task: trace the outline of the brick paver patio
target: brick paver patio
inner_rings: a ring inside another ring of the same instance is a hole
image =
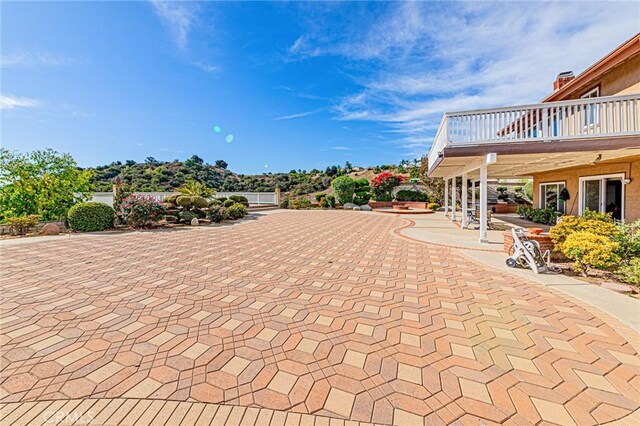
[[[222,406],[227,424],[235,411],[238,425],[251,412],[248,424],[258,422],[259,411],[291,416],[301,413],[366,422],[405,425],[492,422],[512,424],[597,424],[623,418],[640,407],[640,357],[620,331],[624,326],[546,287],[491,270],[471,262],[452,249],[407,240],[393,231],[406,223],[394,216],[332,211],[295,211],[272,214],[237,226],[83,237],[3,248],[0,260],[2,309],[1,324],[0,422],[29,423],[50,405],[115,407],[101,412],[94,424],[142,424],[155,418],[159,424],[195,424]],[[298,415],[293,423],[311,422],[316,417]],[[158,400],[171,411],[150,408]],[[25,407],[40,407],[37,414]]]

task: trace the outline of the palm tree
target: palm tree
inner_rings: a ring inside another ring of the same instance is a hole
[[[183,194],[189,195],[200,196],[207,198],[214,196],[215,192],[212,188],[207,188],[205,184],[194,180],[191,180],[186,182],[183,186],[177,189],[177,191]]]

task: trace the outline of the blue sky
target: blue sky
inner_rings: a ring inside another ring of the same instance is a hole
[[[549,3],[545,2],[374,2],[249,2],[5,2],[1,2],[1,146],[24,151],[49,147],[72,154],[83,167],[131,159],[141,161],[149,155],[161,160],[184,159],[196,153],[208,162],[224,158],[235,172],[250,173],[319,168],[348,161],[360,165],[391,163],[420,156],[427,152],[443,112],[533,102],[547,95],[558,72],[569,70],[579,72],[639,31],[640,2]]]

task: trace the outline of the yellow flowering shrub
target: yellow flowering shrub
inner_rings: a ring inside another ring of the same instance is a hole
[[[563,254],[568,258],[574,261],[574,266],[577,271],[581,272],[583,276],[587,276],[590,268],[603,269],[610,268],[620,261],[619,257],[615,252],[619,248],[619,244],[602,235],[598,235],[588,231],[577,231],[569,234],[564,241],[559,246]]]
[[[562,245],[571,234],[578,232],[586,232],[609,239],[615,239],[619,237],[620,232],[613,222],[597,219],[592,219],[588,217],[567,216],[563,216],[557,225],[553,226],[548,233],[554,245],[554,251],[563,251]]]

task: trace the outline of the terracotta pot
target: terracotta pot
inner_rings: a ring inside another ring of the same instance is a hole
[[[527,228],[528,232],[533,235],[537,235],[541,234],[544,230],[540,228]]]

